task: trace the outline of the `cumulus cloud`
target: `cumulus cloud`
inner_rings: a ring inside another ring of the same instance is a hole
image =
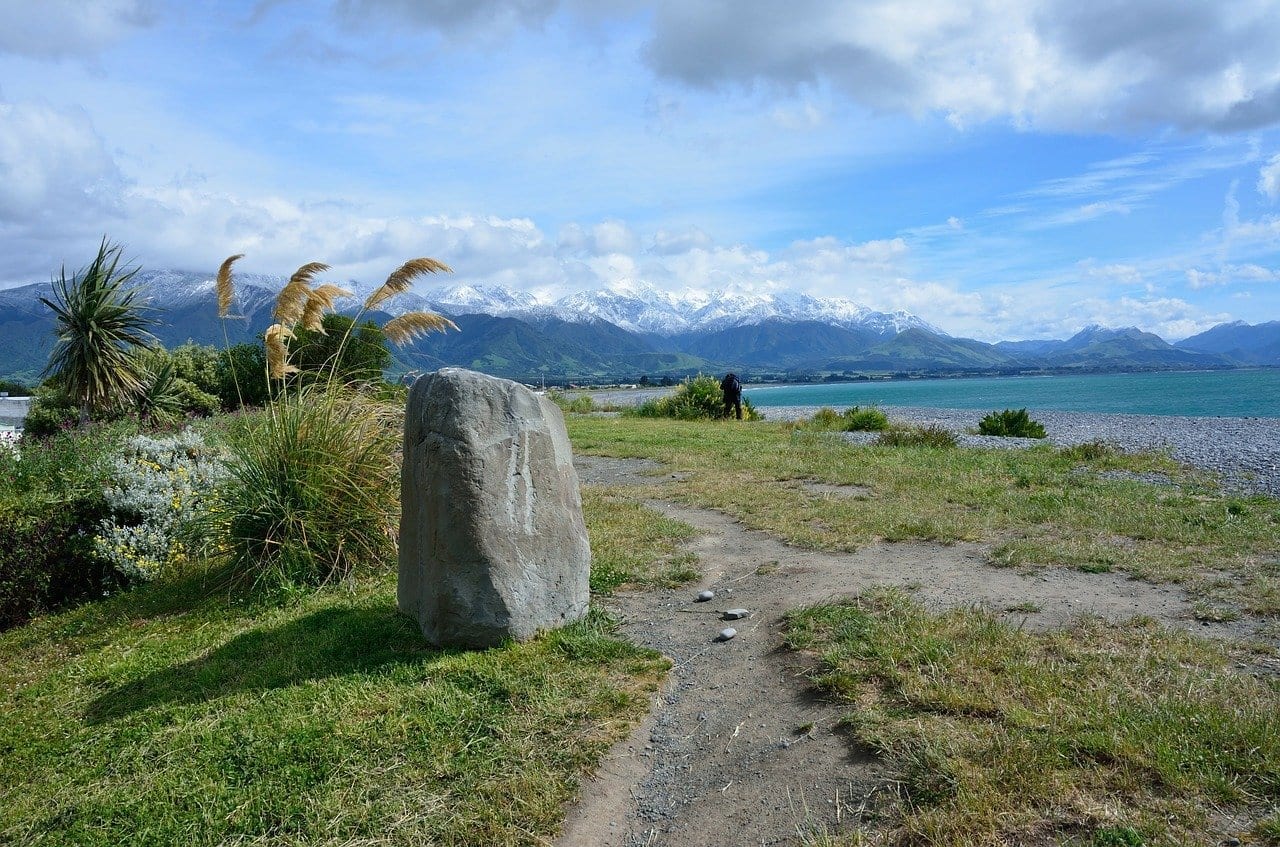
[[[1123,4],[1061,0],[972,0],[946,3],[933,0],[875,0],[854,4],[833,0],[805,0],[788,4],[718,0],[695,2],[660,2],[647,57],[657,73],[693,85],[773,83],[785,88],[825,80],[872,109],[913,112],[939,110],[962,122],[1004,117],[1046,128],[1110,128],[1170,124],[1188,128],[1246,129],[1272,124],[1280,117],[1280,56],[1273,47],[1280,32],[1280,9],[1269,3],[1213,4],[1191,1],[1135,0]]]
[[[1237,131],[1273,125],[1280,117],[1280,5],[1260,0],[1213,4],[1196,0],[1129,0],[1123,3],[1071,0],[821,0],[666,0],[596,3],[568,0],[563,4],[591,21],[612,15],[651,21],[643,59],[658,76],[695,87],[766,86],[788,91],[815,84],[829,85],[874,111],[914,113],[939,112],[959,125],[996,119],[1044,129],[1123,131],[1137,127],[1174,125],[1185,129]],[[345,20],[387,19],[448,34],[542,26],[561,4],[555,0],[492,0],[419,3],[412,0],[342,0],[336,5]],[[818,109],[778,112],[779,119],[800,124],[822,119]]]
[[[33,3],[28,0],[0,0],[0,53],[13,53],[40,58],[56,58],[77,57],[97,52],[121,39],[137,28],[149,25],[155,19],[151,4],[145,0],[96,0],[90,3],[83,0],[41,0]]]

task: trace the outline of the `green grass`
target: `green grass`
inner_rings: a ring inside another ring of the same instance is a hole
[[[959,609],[933,615],[898,590],[876,590],[848,604],[814,607],[790,615],[787,637],[791,647],[819,655],[814,683],[852,706],[845,721],[859,744],[879,754],[892,770],[900,795],[883,820],[891,844],[994,845],[1013,843],[1133,844],[1215,844],[1232,833],[1224,814],[1240,814],[1261,837],[1273,831],[1280,788],[1280,683],[1234,671],[1236,657],[1225,646],[1167,630],[1143,618],[1119,626],[1086,619],[1053,634],[1028,634],[978,609]]]
[[[1096,445],[1059,450],[1043,444],[1027,450],[942,449],[922,446],[852,446],[835,436],[767,422],[735,427],[726,423],[572,417],[567,421],[576,449],[605,455],[659,458],[681,475],[663,486],[665,496],[730,513],[747,525],[804,547],[837,551],[852,550],[878,540],[974,541],[991,544],[993,563],[1023,569],[1057,566],[1094,572],[1119,571],[1149,580],[1179,582],[1207,601],[1251,614],[1280,615],[1280,502],[1270,497],[1220,494],[1210,480],[1160,455],[1127,455]],[[798,479],[865,487],[872,493],[865,500],[823,497],[783,483]],[[1125,473],[1157,473],[1169,478],[1174,485],[1156,485],[1125,477]]]
[[[697,534],[693,527],[663,516],[628,494],[626,489],[595,486],[583,486],[583,507],[592,547],[591,589],[595,592],[610,592],[627,587],[654,586],[671,587],[697,578],[696,555],[680,550],[680,544]]]
[[[278,601],[249,600],[207,587],[198,579],[152,586],[0,634],[0,843],[47,844],[540,844],[556,830],[579,778],[641,714],[667,663],[654,654],[616,640],[600,615],[531,642],[479,652],[429,650],[413,622],[394,610],[394,578],[383,576]]]

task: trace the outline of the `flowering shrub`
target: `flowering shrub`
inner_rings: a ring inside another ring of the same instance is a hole
[[[129,581],[148,581],[182,561],[185,553],[179,537],[179,530],[200,512],[204,496],[226,476],[220,453],[205,444],[200,435],[188,429],[176,435],[156,438],[139,435],[128,440],[113,461],[111,481],[106,487],[105,496],[110,516],[102,521],[94,550]]]

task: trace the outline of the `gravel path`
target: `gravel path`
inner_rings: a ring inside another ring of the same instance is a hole
[[[1255,418],[1163,416],[1066,412],[1030,409],[1030,416],[1044,425],[1050,442],[1061,447],[1102,439],[1124,450],[1166,450],[1177,461],[1219,474],[1224,484],[1231,489],[1280,497],[1280,418]],[[978,410],[882,406],[883,410],[894,422],[942,426],[958,434],[963,445],[991,447],[1023,447],[1040,442],[1030,439],[1013,439],[968,435],[966,430],[975,429],[984,412]],[[820,407],[760,407],[768,420],[787,420],[811,416]],[[876,436],[864,433],[849,433],[850,441],[870,441]]]

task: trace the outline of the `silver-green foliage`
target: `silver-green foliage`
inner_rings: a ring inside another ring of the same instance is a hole
[[[181,529],[203,510],[207,494],[227,475],[219,451],[207,445],[199,434],[189,429],[172,436],[152,437],[141,435],[129,439],[113,461],[112,480],[104,492],[111,516],[102,521],[99,534],[95,539],[95,551],[129,581],[149,581],[182,558]]]

